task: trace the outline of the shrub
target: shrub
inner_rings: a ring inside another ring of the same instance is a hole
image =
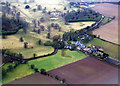
[[[50,41],[47,41],[43,44],[46,46],[52,46],[54,44]]]
[[[39,72],[38,69],[38,68],[33,69],[36,71],[34,72]]]
[[[27,5],[26,4],[25,9],[29,9],[30,7],[31,6]]]
[[[63,78],[62,83],[65,83],[67,81],[64,79]]]
[[[47,75],[47,73],[45,69],[41,69],[40,72],[41,70],[41,74],[46,75]]]
[[[55,79],[58,80],[59,80],[59,78],[56,74]]]
[[[32,64],[31,67],[31,69],[34,69],[35,66]]]

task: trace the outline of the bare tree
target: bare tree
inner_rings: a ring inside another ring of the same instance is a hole
[[[36,19],[34,19],[33,22],[35,28],[37,28]]]
[[[51,26],[50,25],[47,27],[48,29],[49,34],[51,31]]]
[[[38,21],[38,26],[40,26],[40,21]]]
[[[45,29],[45,28],[42,24],[40,27],[43,32]]]
[[[38,10],[42,10],[42,6],[40,5],[38,5],[37,8]]]

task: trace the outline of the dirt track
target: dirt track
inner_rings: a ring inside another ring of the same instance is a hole
[[[51,78],[52,77],[48,77],[40,74],[40,73],[37,73],[30,75],[17,80],[13,81],[7,84],[61,84],[60,83],[60,82],[56,80]],[[8,86],[9,86],[10,85],[8,85]]]
[[[95,4],[97,5],[93,8],[92,9],[106,16],[111,17],[116,16],[116,19],[109,23],[105,25],[94,31],[93,32],[96,36],[96,34],[99,35],[100,35],[100,37],[106,40],[110,41],[114,43],[117,43],[118,45],[118,5],[108,4],[110,3],[106,3],[102,4]]]
[[[117,84],[118,82],[118,69],[115,67],[111,66],[111,65],[98,60],[96,58],[92,57],[88,57],[84,59],[79,61],[65,66],[49,71],[48,73],[55,76],[56,75],[58,75],[62,80],[63,78],[66,79],[66,83],[71,84]]]

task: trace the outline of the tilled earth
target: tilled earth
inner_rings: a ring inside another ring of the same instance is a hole
[[[107,63],[101,61],[93,57],[89,57],[91,56],[88,57],[82,60],[78,61],[74,63],[69,64],[65,66],[52,70],[48,72],[51,75],[56,76],[56,75],[61,79],[65,79],[66,81],[66,83],[71,84],[117,84],[118,82],[118,68],[111,65]]]

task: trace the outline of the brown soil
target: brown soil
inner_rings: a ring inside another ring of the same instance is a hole
[[[117,84],[118,82],[118,69],[115,67],[110,65],[110,64],[102,62],[103,61],[100,61],[97,59],[93,57],[88,57],[84,59],[71,64],[69,64],[65,66],[49,71],[48,73],[54,76],[56,76],[56,75],[61,79],[65,79],[66,81],[66,83],[71,84]]]
[[[92,9],[99,12],[100,13],[106,16],[111,17],[116,16],[116,19],[105,25],[94,31],[92,32],[96,35],[100,35],[100,37],[106,40],[110,41],[114,43],[117,43],[118,45],[118,31],[119,33],[118,28],[118,17],[119,19],[118,14],[118,5],[111,4],[105,3],[103,4],[95,4],[97,5],[93,8]],[[119,35],[120,37],[120,34]]]
[[[60,84],[60,82],[50,77],[39,74],[41,73],[36,73],[31,75],[30,75],[17,80],[13,81],[7,84]]]

